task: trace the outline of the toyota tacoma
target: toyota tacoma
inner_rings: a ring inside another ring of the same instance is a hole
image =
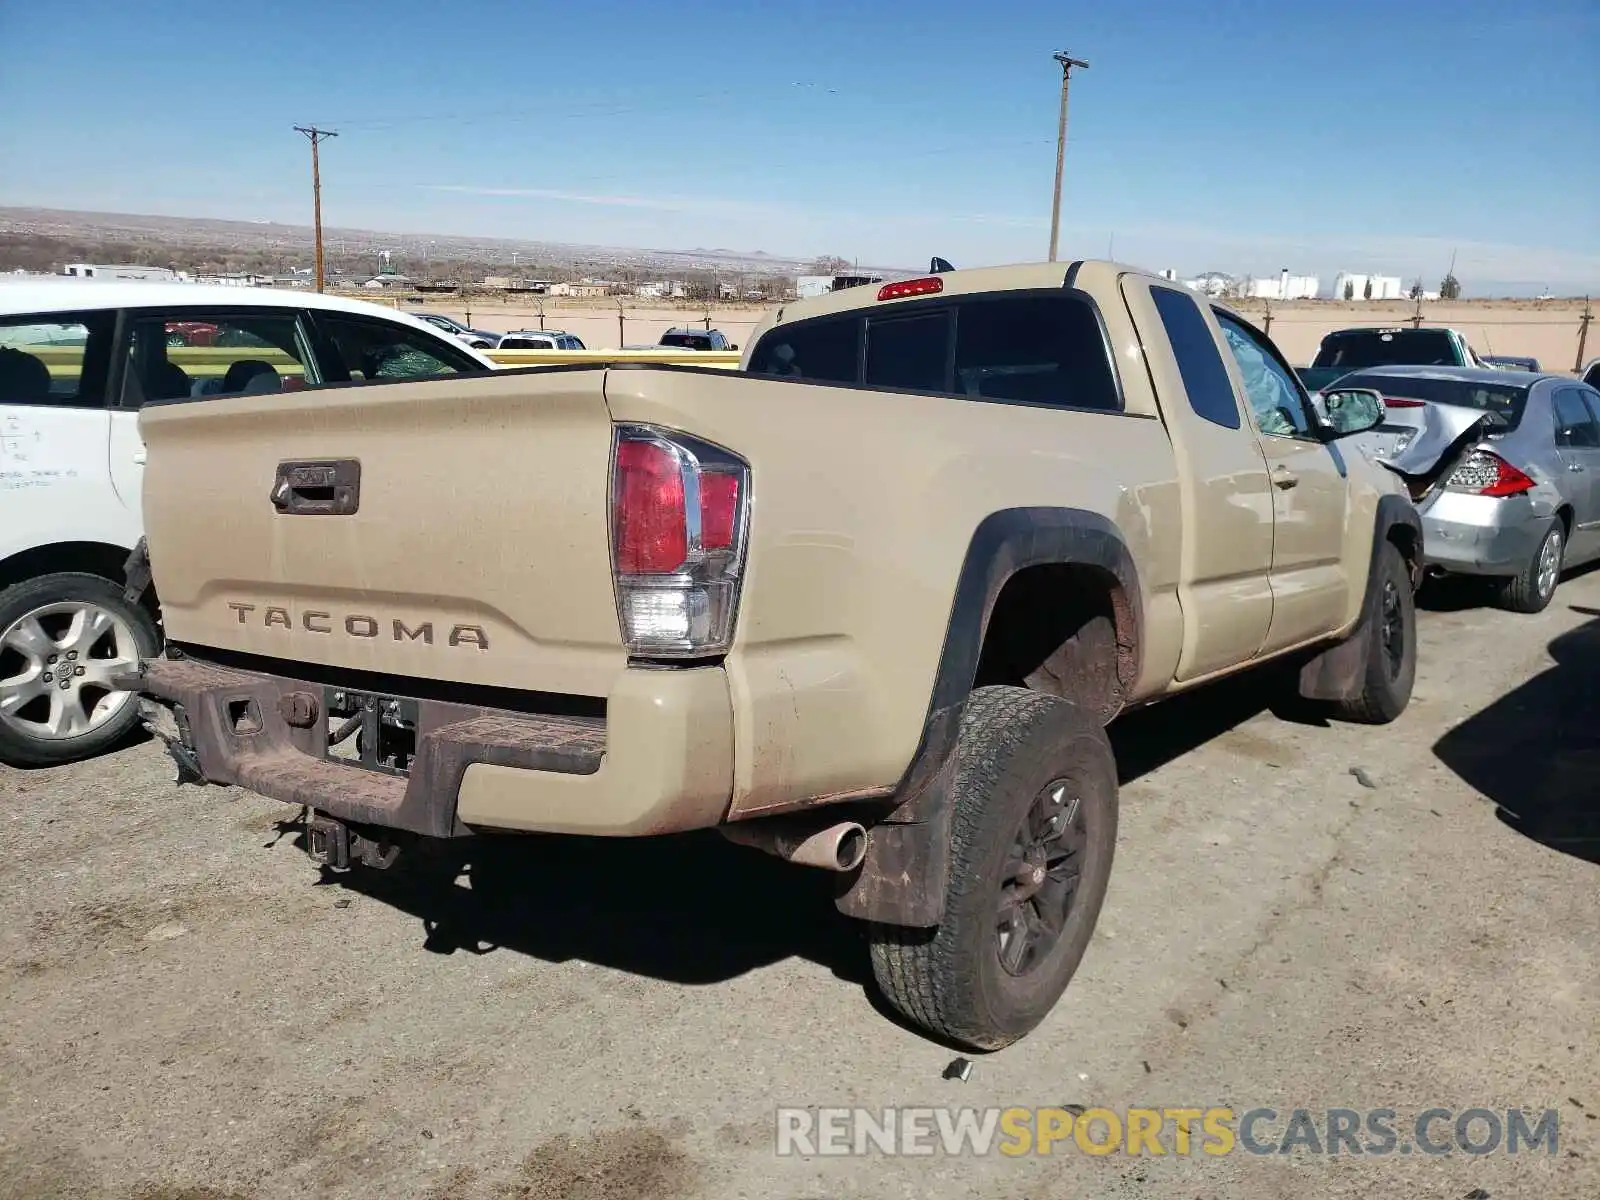
[[[979,1049],[1014,1042],[1045,1018],[1085,954],[1113,865],[1119,780],[1105,726],[1121,712],[1268,662],[1296,668],[1299,692],[1359,722],[1388,722],[1407,705],[1415,669],[1414,587],[1422,560],[1421,525],[1398,477],[1338,442],[1382,419],[1378,395],[1352,392],[1332,412],[1314,405],[1279,352],[1238,315],[1165,281],[1108,262],[940,272],[783,305],[758,325],[739,370],[606,363],[143,407],[147,563],[161,595],[169,648],[125,676],[186,778],[241,786],[310,810],[306,841],[330,867],[384,867],[431,840],[502,831],[634,837],[701,829],[837,875],[837,907],[865,924],[878,985],[896,1010],[940,1037]]]

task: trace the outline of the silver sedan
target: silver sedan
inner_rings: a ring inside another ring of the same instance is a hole
[[[1424,554],[1433,571],[1499,577],[1505,606],[1520,612],[1540,612],[1550,603],[1563,569],[1600,558],[1600,392],[1572,377],[1470,368],[1390,367],[1356,372],[1340,379],[1330,392],[1369,388],[1385,397],[1386,421],[1377,429],[1352,441],[1405,475],[1424,521]]]

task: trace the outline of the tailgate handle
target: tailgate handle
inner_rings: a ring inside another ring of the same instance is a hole
[[[361,472],[359,459],[292,461],[279,463],[269,500],[278,512],[287,515],[352,515],[358,510]]]

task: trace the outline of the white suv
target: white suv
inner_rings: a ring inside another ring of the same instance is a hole
[[[143,404],[219,395],[286,391],[328,383],[375,382],[493,369],[491,360],[413,318],[363,302],[265,289],[27,277],[0,281],[0,762],[33,765],[69,761],[95,753],[121,740],[138,720],[132,694],[110,689],[112,674],[159,649],[158,611],[124,598],[123,567],[142,534],[140,495],[144,454],[136,422]],[[197,519],[204,519],[204,497],[197,497]]]

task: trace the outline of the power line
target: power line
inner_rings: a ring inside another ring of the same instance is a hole
[[[321,129],[313,125],[305,127],[297,126],[293,128],[307,137],[311,146],[314,206],[315,286],[317,292],[322,293],[325,289],[324,252],[320,184],[319,144],[327,138],[338,136],[336,131]]]

